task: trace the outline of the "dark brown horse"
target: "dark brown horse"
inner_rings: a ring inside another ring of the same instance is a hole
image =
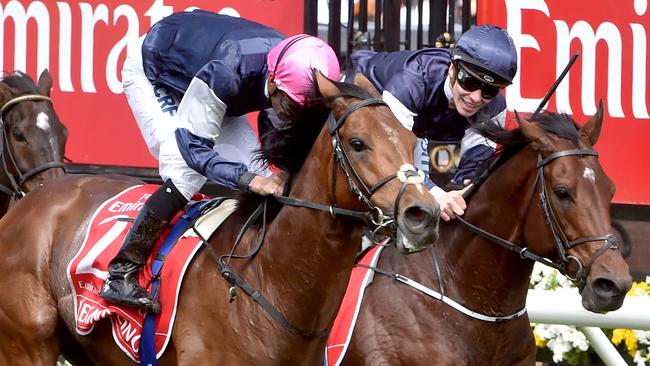
[[[362,230],[366,225],[379,226],[396,236],[400,252],[421,251],[437,238],[439,207],[408,164],[412,164],[415,137],[400,124],[381,100],[370,98],[361,88],[348,84],[335,83],[317,75],[317,86],[333,115],[324,127],[315,121],[302,126],[311,129],[294,139],[303,146],[282,154],[288,161],[275,163],[289,168],[301,166],[293,173],[288,197],[300,198],[316,208],[301,207],[297,200],[278,208],[275,216],[267,222],[262,246],[257,255],[248,260],[231,262],[233,272],[252,283],[290,324],[282,326],[259,305],[241,292],[233,303],[229,303],[228,284],[220,274],[218,266],[206,250],[199,251],[187,272],[180,296],[170,347],[159,361],[161,365],[318,365],[322,360],[326,334],[334,319],[352,268]],[[52,365],[60,351],[67,356],[82,352],[97,365],[129,365],[133,364],[114,344],[107,321],[101,322],[89,336],[74,334],[74,313],[70,285],[66,277],[66,267],[81,243],[90,218],[99,204],[135,182],[125,178],[90,176],[68,176],[34,191],[17,203],[0,223],[0,285],[4,292],[0,299],[0,364],[27,365]],[[216,253],[227,254],[250,212],[241,208],[209,240]],[[257,224],[245,233],[236,252],[248,253],[264,230]]]
[[[439,240],[433,249],[403,259],[387,247],[377,265],[381,270],[402,275],[400,281],[415,281],[436,292],[429,296],[388,276],[377,274],[367,290],[344,365],[535,365],[535,344],[528,318],[524,310],[533,260],[538,260],[560,269],[578,284],[584,308],[593,312],[605,312],[618,309],[631,285],[629,269],[611,236],[610,203],[615,186],[604,172],[592,147],[599,137],[603,115],[602,102],[599,111],[580,130],[569,116],[549,113],[542,115],[532,123],[518,118],[519,128],[509,132],[489,125],[478,128],[488,137],[506,146],[502,155],[485,175],[470,201],[463,219],[479,229],[472,229],[457,220],[441,224]],[[444,292],[446,302],[461,304],[468,315],[434,298]]]
[[[0,119],[2,128],[0,132],[0,152],[2,156],[0,171],[0,218],[4,215],[12,199],[18,199],[36,187],[64,174],[63,163],[65,143],[67,138],[67,129],[60,121],[54,110],[53,104],[49,96],[52,85],[52,79],[47,69],[42,72],[36,86],[30,77],[23,73],[16,71],[0,78]]]

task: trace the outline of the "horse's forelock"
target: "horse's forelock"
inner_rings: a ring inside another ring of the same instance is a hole
[[[579,138],[578,131],[579,133],[579,127],[572,118],[572,117],[564,113],[555,113],[548,111],[543,112],[531,120],[547,132],[554,134],[561,138],[567,139],[577,145]]]

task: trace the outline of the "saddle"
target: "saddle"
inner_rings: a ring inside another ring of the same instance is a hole
[[[154,360],[162,355],[168,343],[173,325],[181,282],[192,258],[201,247],[202,238],[208,238],[230,214],[237,210],[238,202],[233,199],[218,198],[209,200],[203,195],[195,196],[183,213],[179,214],[162,234],[152,251],[152,255],[138,275],[138,281],[158,299],[161,305],[161,314],[146,314],[139,309],[123,307],[106,301],[98,295],[107,274],[108,264],[120,248],[131,222],[150,194],[157,189],[157,185],[142,185],[128,188],[100,205],[88,227],[83,244],[68,266],[68,274],[74,297],[76,332],[83,336],[91,333],[97,321],[106,318],[111,319],[114,341],[133,361]]]

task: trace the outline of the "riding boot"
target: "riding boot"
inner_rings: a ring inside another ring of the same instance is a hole
[[[108,276],[100,294],[101,297],[111,302],[125,306],[147,309],[159,313],[160,305],[146,289],[139,285],[137,278],[138,272],[146,261],[160,234],[177,212],[183,208],[187,201],[169,179],[150,197],[138,214],[118,253],[108,265]]]

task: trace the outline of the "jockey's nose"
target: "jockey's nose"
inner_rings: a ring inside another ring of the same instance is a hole
[[[480,89],[477,89],[469,94],[469,98],[475,103],[480,103],[483,101],[482,92]]]

